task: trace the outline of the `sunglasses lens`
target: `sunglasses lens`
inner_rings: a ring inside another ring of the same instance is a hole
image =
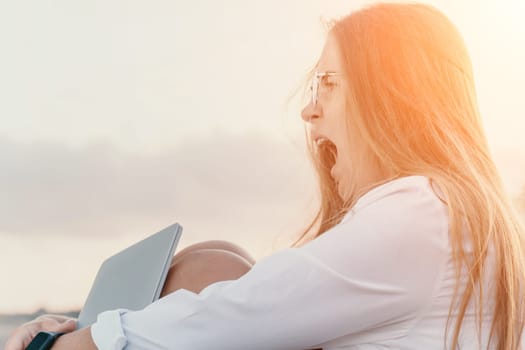
[[[314,75],[314,77],[312,81],[312,89],[311,87],[312,93],[312,105],[314,105],[315,106],[317,102],[318,84],[319,83],[317,75]]]

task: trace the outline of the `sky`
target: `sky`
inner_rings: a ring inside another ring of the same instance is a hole
[[[344,15],[372,1],[311,0],[225,1],[129,1],[22,1],[0,2],[0,194],[0,279],[0,312],[30,312],[42,306],[58,312],[82,306],[99,266],[105,258],[177,221],[184,227],[179,249],[202,240],[221,239],[238,243],[258,259],[282,247],[305,226],[316,207],[314,176],[305,152],[300,94],[294,95],[321,52],[325,33],[323,22]],[[489,144],[510,195],[517,196],[525,189],[525,100],[522,95],[525,78],[525,48],[525,3],[520,0],[483,1],[427,0],[454,21],[463,36],[472,59],[480,108]]]

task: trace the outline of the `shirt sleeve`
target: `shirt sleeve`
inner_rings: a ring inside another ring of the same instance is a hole
[[[237,280],[222,281],[209,285],[198,294],[181,288],[139,311],[115,310],[102,313],[92,328],[92,337],[99,350],[178,349],[204,350],[215,349],[241,350],[276,349],[302,349],[313,348],[338,337],[413,318],[430,303],[446,260],[448,240],[448,223],[443,205],[428,188],[419,186],[392,187],[382,193],[377,193],[359,203],[359,210],[349,213],[341,223],[300,248],[287,248],[259,260],[251,270]]]

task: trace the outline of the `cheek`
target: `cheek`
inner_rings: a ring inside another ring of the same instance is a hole
[[[336,90],[330,93],[329,100],[325,105],[324,112],[325,115],[329,116],[333,123],[336,122],[340,124],[342,120],[345,116],[345,100],[343,95],[340,90]]]
[[[346,124],[344,121],[344,114],[341,108],[332,107],[329,111],[325,111],[327,116],[330,116],[327,119],[327,126],[330,130],[330,135],[333,141],[334,141],[338,144],[343,142],[347,138],[346,133]]]
[[[338,151],[343,155],[347,155],[352,148],[350,144],[350,137],[347,128],[346,124],[342,118],[338,118],[338,119],[334,124],[334,139],[338,146]]]
[[[343,99],[340,99],[337,103],[333,103],[331,107],[332,107],[333,124],[336,129],[338,134],[340,135],[337,136],[343,136],[340,134],[345,134],[347,126],[346,127],[347,121],[346,122],[347,115],[345,105]]]

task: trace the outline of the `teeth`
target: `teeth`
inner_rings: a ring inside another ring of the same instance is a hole
[[[330,141],[326,138],[322,137],[320,139],[319,137],[316,141],[317,146],[319,146],[324,143]]]
[[[334,158],[334,160],[337,156],[337,149],[334,143],[328,139],[324,137],[318,137],[315,142],[318,148],[320,149],[324,149],[330,152]]]

